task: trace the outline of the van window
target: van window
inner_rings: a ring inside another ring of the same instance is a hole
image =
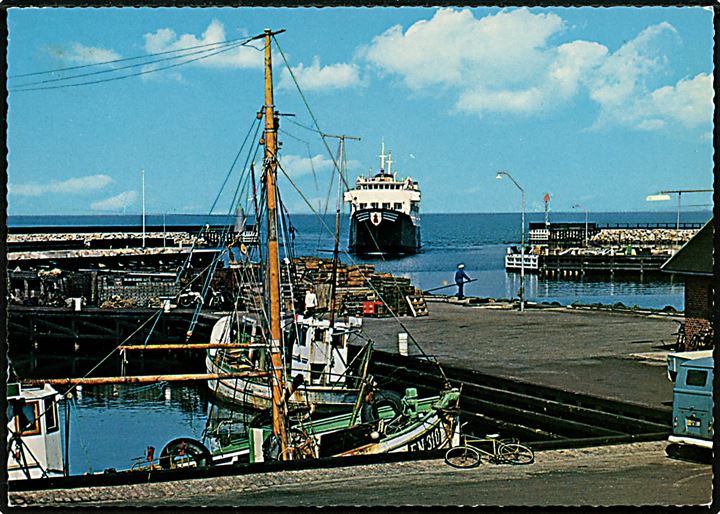
[[[705,386],[707,378],[707,371],[701,370],[688,370],[686,381],[686,385],[691,386],[696,386],[701,387]]]

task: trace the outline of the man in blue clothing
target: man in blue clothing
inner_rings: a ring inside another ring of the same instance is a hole
[[[457,270],[455,274],[455,281],[458,288],[457,299],[461,301],[464,297],[463,292],[464,287],[464,283],[471,281],[470,277],[464,272],[464,264],[459,264]]]

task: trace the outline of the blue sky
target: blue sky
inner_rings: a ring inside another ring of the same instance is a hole
[[[612,8],[430,9],[426,8],[218,9],[9,9],[8,76],[132,57],[258,34],[266,27],[288,30],[278,38],[324,132],[359,136],[363,140],[346,144],[351,177],[378,166],[381,139],[392,152],[395,170],[421,182],[423,212],[518,212],[519,194],[509,181],[495,181],[497,170],[509,171],[525,189],[528,210],[541,210],[543,193],[551,193],[551,210],[564,211],[579,203],[590,211],[674,210],[674,202],[648,203],[644,197],[663,189],[711,188],[712,180],[712,12],[702,8]],[[70,73],[12,78],[8,81],[8,214],[69,214],[134,213],[140,211],[140,170],[145,170],[147,211],[155,213],[207,213],[263,99],[261,53],[247,47],[177,68],[100,84],[59,89],[12,92],[22,84]],[[282,129],[307,143],[283,135],[283,164],[314,205],[325,201],[332,169],[329,157],[317,135],[285,121]],[[308,126],[312,122],[277,53],[275,57],[276,104],[281,111],[295,113],[297,122]],[[291,212],[309,213],[304,201],[285,183],[285,200]],[[710,203],[710,193],[683,198],[686,204]]]

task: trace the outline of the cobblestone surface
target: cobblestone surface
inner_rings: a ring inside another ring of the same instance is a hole
[[[481,464],[478,468],[459,470],[449,467],[441,460],[419,461],[339,468],[294,471],[122,486],[11,493],[11,505],[24,506],[97,505],[127,506],[284,505],[386,505],[421,504],[438,505],[477,504],[567,504],[569,498],[576,498],[576,504],[660,504],[699,504],[710,500],[712,471],[709,465],[672,460],[664,456],[665,441],[578,449],[537,452],[535,464],[524,466]],[[591,490],[567,491],[578,478],[593,481],[604,476],[610,482],[597,485],[597,494]],[[542,485],[543,497],[530,496],[538,485]],[[617,488],[617,496],[613,498],[608,486]],[[502,495],[493,498],[493,487]]]

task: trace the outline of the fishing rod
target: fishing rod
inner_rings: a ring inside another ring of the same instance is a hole
[[[450,284],[442,286],[423,291],[423,293],[427,293],[447,288],[452,287],[457,287],[458,284]],[[462,284],[466,284],[468,283],[477,281],[479,279],[472,279],[467,281],[466,281]]]

